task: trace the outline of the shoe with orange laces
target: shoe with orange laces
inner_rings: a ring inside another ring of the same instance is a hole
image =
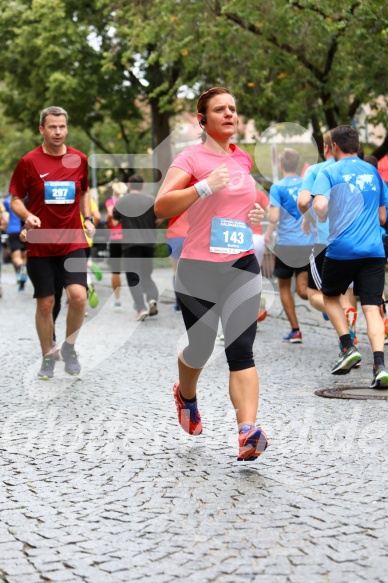
[[[266,434],[262,428],[246,425],[240,430],[238,438],[239,444],[239,454],[237,458],[238,461],[253,461],[265,451],[268,445],[268,439]]]
[[[202,425],[200,412],[198,411],[197,404],[197,399],[193,402],[187,402],[183,400],[180,391],[180,385],[179,381],[176,381],[173,388],[173,393],[177,411],[179,424],[180,424],[183,430],[191,435],[200,435],[203,429]]]

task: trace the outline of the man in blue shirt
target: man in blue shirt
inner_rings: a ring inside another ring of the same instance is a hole
[[[278,278],[280,298],[283,307],[291,326],[291,331],[283,340],[292,343],[302,343],[302,337],[297,319],[293,295],[291,291],[291,283],[294,273],[296,277],[296,291],[302,299],[307,299],[307,288],[309,257],[315,240],[315,234],[305,235],[301,232],[302,216],[297,207],[298,194],[302,183],[301,177],[296,174],[299,161],[299,155],[297,151],[286,147],[280,154],[280,168],[283,174],[283,179],[270,187],[270,195],[269,224],[265,236],[265,243],[269,245],[271,236],[277,225],[277,240],[275,248],[275,265],[273,275]]]
[[[321,223],[329,217],[329,238],[322,273],[322,289],[326,310],[342,344],[342,350],[338,361],[332,370],[332,374],[346,374],[361,361],[361,356],[352,342],[347,321],[340,302],[340,295],[345,292],[352,281],[354,281],[355,295],[359,296],[366,321],[368,334],[374,357],[372,388],[383,388],[388,386],[388,374],[384,362],[384,324],[380,314],[380,308],[384,286],[385,264],[385,254],[380,232],[380,225],[386,222],[386,211],[382,181],[377,171],[371,165],[357,158],[359,143],[357,131],[350,126],[342,125],[331,131],[332,149],[336,164],[322,170],[317,177],[313,187],[313,210]]]

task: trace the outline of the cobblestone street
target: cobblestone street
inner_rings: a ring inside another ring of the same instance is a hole
[[[280,340],[290,329],[280,313],[279,299],[268,293],[269,315],[258,330],[254,351],[261,384],[259,421],[269,436],[269,447],[262,457],[252,464],[237,463],[237,431],[228,393],[228,371],[221,341],[200,378],[198,397],[205,432],[197,438],[186,435],[179,426],[171,390],[177,374],[176,355],[185,338],[181,315],[172,310],[171,269],[157,269],[155,279],[162,294],[158,316],[136,324],[128,288],[122,287],[122,310],[113,310],[108,273],[96,287],[101,299],[97,309],[90,309],[76,345],[83,371],[77,381],[67,375],[58,362],[52,382],[35,379],[40,365],[39,346],[34,323],[35,303],[29,281],[23,294],[18,293],[10,265],[2,269],[3,296],[0,300],[1,343],[0,500],[0,580],[9,583],[67,582],[106,583],[132,582],[307,583],[387,582],[388,568],[387,453],[388,401],[359,401],[319,398],[313,393],[318,389],[352,384],[370,386],[372,357],[362,321],[358,333],[363,360],[361,368],[346,377],[333,377],[329,372],[339,353],[332,326],[301,303],[298,308],[303,336],[302,345],[288,345]],[[64,304],[58,319],[58,341],[63,342],[66,311]]]

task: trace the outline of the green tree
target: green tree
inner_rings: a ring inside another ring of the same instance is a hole
[[[321,145],[321,125],[332,128],[342,123],[352,123],[360,105],[374,100],[386,92],[385,71],[388,60],[388,4],[382,0],[344,0],[339,3],[333,0],[269,0],[265,3],[248,0],[215,1],[210,4],[222,31],[228,22],[233,30],[239,29],[241,35],[238,50],[243,49],[244,55],[248,46],[251,56],[247,68],[240,69],[240,75],[234,67],[228,67],[227,80],[234,83],[241,98],[244,112],[248,112],[255,117],[260,128],[266,126],[269,121],[292,121],[302,123],[311,122],[317,142]],[[386,114],[382,106],[378,104],[374,120],[384,121],[388,127]],[[386,153],[388,149],[388,137],[379,152]]]
[[[144,151],[150,144],[154,148],[169,137],[171,117],[188,103],[180,97],[182,87],[186,87],[191,100],[205,88],[218,84],[228,86],[238,98],[240,112],[255,119],[259,129],[265,129],[270,123],[288,121],[312,126],[316,140],[321,144],[321,127],[331,128],[341,123],[352,123],[360,105],[372,101],[385,92],[385,64],[388,60],[388,4],[382,0],[277,0],[262,2],[251,0],[89,0],[81,3],[74,0],[0,0],[0,73],[4,82],[0,97],[6,116],[31,128],[36,126],[36,114],[42,107],[54,103],[62,104],[71,114],[71,122],[84,130],[87,136],[95,141],[100,151],[113,152]],[[385,108],[378,104],[374,118],[388,124]],[[171,155],[167,143],[160,166],[168,165]],[[388,150],[388,137],[378,154],[382,155]]]

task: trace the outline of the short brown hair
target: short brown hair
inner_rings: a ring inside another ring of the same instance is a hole
[[[201,94],[198,100],[197,105],[197,112],[206,115],[207,111],[207,105],[211,98],[217,95],[224,94],[228,94],[234,97],[228,89],[221,87],[214,87]]]
[[[299,153],[295,150],[290,148],[286,148],[280,153],[279,160],[282,167],[285,172],[296,172],[298,166],[299,160]]]

